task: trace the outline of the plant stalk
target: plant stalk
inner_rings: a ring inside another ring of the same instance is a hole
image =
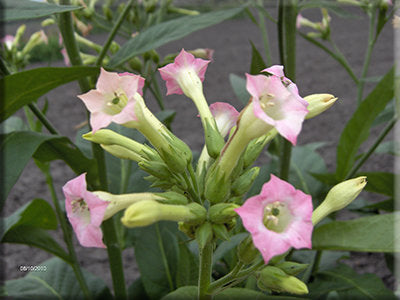
[[[198,299],[203,300],[212,299],[211,295],[207,294],[211,281],[212,267],[213,243],[209,242],[203,247],[205,248],[200,249],[200,264],[198,284]]]

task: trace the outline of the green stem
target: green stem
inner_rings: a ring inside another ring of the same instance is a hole
[[[101,65],[106,54],[113,40],[124,20],[129,11],[130,8],[134,1],[135,0],[129,0],[129,1],[119,16],[107,39],[105,44],[102,49],[96,61],[96,66],[100,66]]]
[[[213,294],[213,293],[221,288],[235,279],[238,272],[242,269],[243,265],[243,263],[242,262],[238,262],[235,267],[231,270],[232,271],[216,281],[212,282],[209,287],[208,292],[208,293]]]
[[[132,166],[132,161],[128,160],[121,160],[121,176],[120,193],[122,194],[126,193],[129,182]]]
[[[266,55],[266,62],[267,66],[271,65],[272,64],[272,60],[271,56],[270,49],[268,34],[265,23],[264,16],[260,10],[258,10],[258,17],[259,21],[258,25],[261,32],[263,42],[264,46],[264,50]],[[262,3],[258,3],[261,5],[262,5]]]
[[[201,249],[199,254],[200,256],[200,264],[198,284],[198,299],[201,300],[211,299],[212,297],[208,292],[211,280],[212,268],[213,245],[213,243],[209,242]]]
[[[367,75],[368,70],[371,58],[372,51],[376,40],[374,34],[376,18],[376,7],[370,16],[368,43],[368,44],[362,71],[361,76],[359,79],[357,93],[357,105],[361,105],[360,104],[362,100],[364,87],[365,84],[365,80],[364,80]]]
[[[280,46],[283,46],[283,50],[280,51],[280,56],[281,62],[284,66],[286,76],[294,82],[296,80],[295,76],[296,72],[296,6],[296,0],[287,0],[285,1],[280,1],[279,6],[278,33],[279,34]],[[289,176],[290,165],[292,145],[287,140],[283,140],[282,145],[282,151],[280,165],[280,179],[287,180]]]
[[[311,275],[315,275],[318,271],[322,256],[322,250],[318,250],[316,253],[314,260],[313,265],[311,272]]]
[[[107,250],[112,278],[114,293],[116,299],[127,299],[127,294],[123,269],[122,253],[118,239],[115,225],[114,218],[110,218],[102,223],[102,228],[104,235],[104,240]]]
[[[387,135],[391,130],[394,126],[397,120],[396,117],[391,120],[383,130],[374,143],[366,153],[359,159],[358,163],[354,166],[346,177],[345,180],[349,179],[357,173],[357,172],[360,168],[368,159],[372,154]]]
[[[86,299],[93,299],[89,289],[84,277],[77,258],[73,244],[70,229],[66,220],[65,215],[62,210],[55,191],[53,180],[51,176],[50,171],[48,169],[43,173],[45,173],[46,181],[48,185],[50,190],[53,203],[56,212],[57,218],[61,226],[65,243],[66,243],[69,255],[71,259],[71,263],[70,264],[74,272],[78,282]]]
[[[46,128],[51,134],[53,134],[58,135],[59,133],[56,129],[42,112],[37,106],[35,103],[29,103],[28,106],[29,108],[38,119]]]

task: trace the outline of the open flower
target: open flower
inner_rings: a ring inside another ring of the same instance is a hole
[[[91,112],[90,123],[94,132],[101,128],[108,126],[112,122],[120,124],[128,124],[137,120],[134,112],[135,102],[136,102],[134,97],[137,93],[142,94],[142,89],[144,85],[144,80],[141,76],[128,73],[123,73],[119,74],[111,72],[108,72],[101,68],[101,72],[96,85],[96,89],[90,91],[84,94],[77,96],[83,101],[87,108]]]
[[[217,127],[222,136],[225,137],[236,123],[239,115],[239,112],[231,105],[227,103],[221,102],[216,102],[210,105],[210,110],[217,124]]]
[[[287,251],[291,247],[298,248],[311,248],[311,238],[313,227],[311,219],[313,210],[311,196],[305,194],[301,191],[297,190],[290,184],[278,178],[271,174],[271,178],[269,182],[263,185],[261,193],[248,199],[240,208],[235,209],[241,218],[245,228],[251,233],[254,245],[261,253],[266,264],[273,257]]]
[[[86,174],[85,173],[69,181],[63,186],[63,190],[66,200],[65,205],[68,218],[81,245],[85,247],[91,247],[104,248],[106,247],[102,241],[102,232],[100,226],[103,220],[109,202],[101,199],[91,192],[87,191],[85,178]]]
[[[189,97],[192,98],[190,95],[192,89],[202,88],[201,82],[203,82],[207,66],[210,61],[204,60],[199,58],[195,58],[193,54],[189,53],[182,49],[178,56],[175,58],[174,63],[169,64],[159,69],[162,79],[166,81],[167,91],[167,95],[174,94],[184,94]]]
[[[247,80],[246,88],[251,95],[253,100],[251,104],[254,116],[271,127],[275,127],[280,134],[295,145],[305,117],[308,112],[307,107],[308,103],[299,96],[297,86],[284,76],[283,71],[283,67],[279,66],[275,66],[262,70],[273,75],[269,76],[259,75],[252,75],[246,74]],[[253,127],[259,127],[259,124],[254,124]],[[249,118],[249,111],[246,116]],[[242,117],[241,119],[247,119]]]

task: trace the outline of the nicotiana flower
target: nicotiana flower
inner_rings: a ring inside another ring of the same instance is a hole
[[[227,103],[221,102],[216,102],[210,105],[210,110],[217,124],[217,127],[222,136],[224,137],[229,134],[230,131],[232,127],[236,124],[239,114],[239,112],[231,105]]]
[[[69,181],[63,186],[63,190],[66,200],[65,205],[68,218],[81,245],[85,247],[90,247],[105,248],[102,238],[103,235],[100,226],[103,220],[109,202],[101,199],[91,192],[87,191],[85,178],[86,174],[85,173]]]
[[[195,58],[193,54],[189,53],[182,49],[178,56],[175,58],[174,63],[169,64],[159,69],[162,79],[166,81],[167,91],[167,95],[174,94],[184,94],[191,98],[190,93],[192,92],[193,86],[202,88],[201,83],[204,79],[207,66],[210,61],[201,59],[199,58]]]
[[[261,75],[252,75],[246,74],[247,80],[246,88],[253,98],[251,104],[254,116],[271,127],[275,127],[279,133],[295,145],[305,117],[308,112],[307,107],[308,103],[299,96],[297,86],[284,76],[282,66],[273,66],[262,71],[273,74],[269,76]],[[252,121],[248,111],[247,115],[243,114],[241,118],[242,125],[246,126],[244,120],[250,118],[247,122]],[[254,124],[254,127],[259,127],[259,124]]]
[[[0,39],[0,42],[3,43],[4,47],[9,51],[11,51],[12,47],[13,47],[13,43],[15,39],[15,37],[11,35],[8,35],[4,36],[4,37]]]
[[[266,265],[272,257],[285,253],[291,246],[297,249],[304,248],[311,248],[311,240],[313,225],[311,220],[313,209],[311,196],[304,194],[301,190],[296,190],[293,186],[271,174],[271,178],[269,182],[263,185],[261,193],[248,199],[240,208],[235,209],[241,218],[245,228],[251,233],[254,245],[261,252]]]
[[[134,109],[135,105],[135,96],[137,93],[142,94],[142,89],[144,85],[144,80],[141,76],[128,73],[117,74],[119,73],[108,72],[101,68],[101,72],[96,84],[96,88],[84,94],[78,96],[84,103],[89,111],[91,112],[90,121],[93,133],[99,129],[107,126],[112,122],[120,124],[128,124],[137,120]]]

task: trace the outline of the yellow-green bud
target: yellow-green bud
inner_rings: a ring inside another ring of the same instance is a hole
[[[247,236],[247,237],[243,239],[240,243],[237,248],[237,256],[239,260],[240,261],[246,265],[252,263],[260,254],[259,250],[254,246],[251,236]]]
[[[306,264],[302,264],[294,262],[286,261],[276,265],[276,267],[277,267],[284,271],[286,274],[295,276],[305,270],[310,265]]]
[[[314,94],[304,97],[304,98],[309,104],[307,108],[309,112],[308,113],[305,118],[308,119],[312,118],[320,114],[328,109],[335,103],[338,98],[335,98],[333,95],[329,94]]]
[[[215,168],[211,167],[208,174],[206,175],[205,184],[205,190],[204,194],[207,199],[212,203],[218,203],[222,202],[229,196],[230,190],[230,182],[223,172],[220,169],[218,165]]]
[[[321,221],[324,218],[331,213],[342,209],[351,203],[360,193],[363,189],[367,183],[366,176],[362,176],[344,181],[334,186],[328,193],[325,199],[314,211],[312,215],[312,223],[315,225]]]
[[[231,219],[237,216],[237,214],[234,210],[234,209],[239,207],[240,206],[232,203],[220,203],[214,205],[210,207],[209,212],[209,218],[211,222],[218,224],[222,224],[231,221]]]
[[[120,49],[120,45],[117,42],[113,41],[110,46],[110,48],[109,48],[112,54],[114,54]]]
[[[204,127],[206,145],[208,153],[212,158],[216,158],[219,156],[220,152],[223,147],[225,143],[224,139],[223,138],[218,130],[214,119],[205,118],[205,129]]]
[[[21,24],[23,25],[19,26],[16,32],[15,38],[13,43],[14,45],[18,45],[21,39],[24,34],[26,29],[26,25],[25,24]]]
[[[203,249],[205,245],[211,242],[213,238],[213,232],[211,223],[207,222],[197,228],[196,231],[195,235],[197,243],[198,243],[199,249]]]
[[[113,18],[112,12],[108,5],[106,4],[105,3],[102,7],[103,13],[105,17],[108,21],[111,21]]]
[[[258,138],[251,141],[250,142],[247,147],[244,153],[243,158],[243,168],[246,168],[252,165],[256,160],[259,156],[261,152],[264,148],[266,144],[272,140],[277,134],[278,133],[276,129],[272,129],[266,134]]]
[[[141,72],[142,68],[142,61],[137,57],[135,57],[131,59],[128,62],[130,67],[134,70],[138,72]]]
[[[139,167],[143,170],[152,175],[161,179],[171,179],[172,177],[171,173],[168,168],[164,162],[153,161],[149,161],[145,160],[138,163]]]
[[[258,167],[254,167],[246,171],[238,178],[232,183],[232,190],[233,194],[238,196],[243,195],[250,189],[253,184],[254,181],[257,177],[259,173],[260,168]]]
[[[192,223],[200,222],[204,221],[206,214],[205,209],[199,205],[204,211],[203,213],[197,206],[193,206],[194,203],[187,205],[175,205],[161,204],[156,201],[151,200],[149,201],[141,201],[133,204],[126,209],[124,215],[121,219],[121,222],[127,227],[140,227],[147,226],[162,220],[169,221],[180,221]]]
[[[277,292],[286,292],[299,295],[308,293],[308,289],[305,283],[299,279],[293,276],[287,275],[284,271],[279,268],[272,266],[267,266],[261,270],[259,274],[258,285],[261,289],[266,289],[264,288],[270,289]]]
[[[47,38],[43,30],[42,30],[32,34],[30,38],[22,50],[22,55],[25,55],[29,53],[33,48],[42,43],[47,43]]]
[[[142,161],[143,159],[141,156],[134,152],[128,149],[118,145],[106,145],[100,144],[101,147],[106,151],[116,157],[123,159],[127,159],[132,160],[138,162]]]

